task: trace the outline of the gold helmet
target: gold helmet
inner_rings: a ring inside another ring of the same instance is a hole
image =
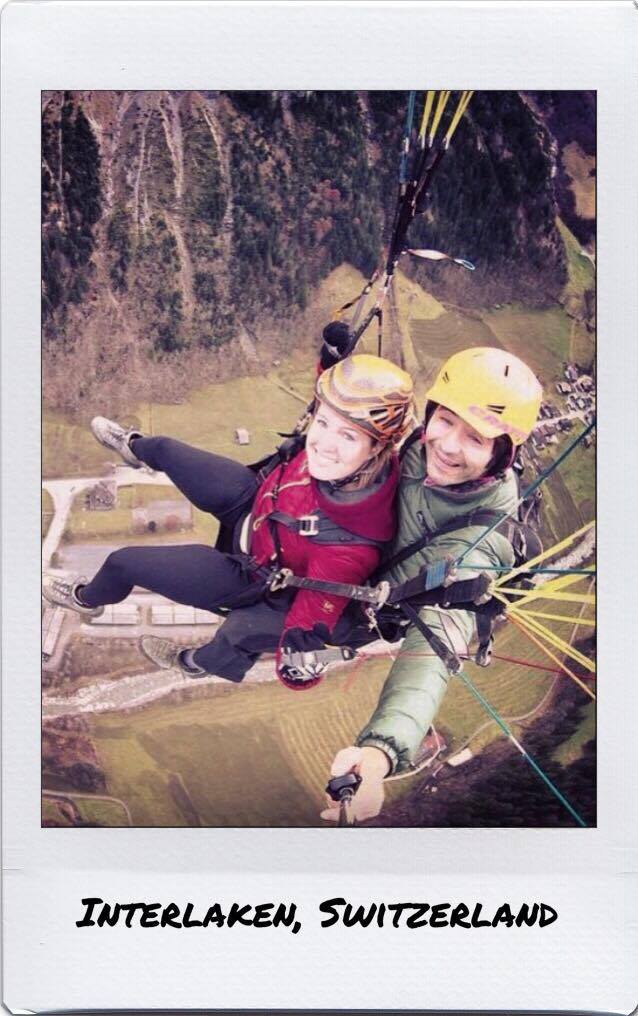
[[[366,354],[349,355],[319,375],[315,391],[316,397],[374,439],[383,443],[398,442],[404,434],[414,413],[414,400],[412,379],[405,371],[386,359]]]
[[[533,372],[523,361],[503,349],[487,347],[466,349],[455,354],[444,363],[434,383],[426,395],[427,400],[443,405],[460,417],[483,436],[491,439],[506,435],[515,447],[523,444],[531,432],[537,419],[542,399],[542,387]]]

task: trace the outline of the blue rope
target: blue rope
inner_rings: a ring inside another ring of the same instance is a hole
[[[414,112],[416,95],[416,91],[410,91],[408,99],[408,104],[404,129],[399,177],[399,182],[403,187],[407,182],[407,165],[411,134]]]
[[[526,569],[525,574],[577,574],[595,577],[597,572],[591,569],[583,568],[569,568],[565,569],[557,568],[540,568],[534,568]],[[458,566],[454,566],[464,570],[475,569],[475,570],[505,573],[512,571],[512,568],[508,566],[487,566],[479,563],[473,564],[470,563]]]

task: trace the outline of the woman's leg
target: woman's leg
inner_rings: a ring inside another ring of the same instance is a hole
[[[94,578],[79,589],[79,600],[84,606],[95,607],[124,600],[136,585],[160,594],[178,603],[208,609],[232,599],[251,583],[245,571],[237,561],[214,549],[203,545],[172,545],[160,547],[128,547],[111,553]]]
[[[254,605],[234,610],[221,626],[211,642],[195,650],[192,654],[192,661],[206,672],[236,682],[240,682],[262,653],[276,650],[280,640],[286,614],[285,603],[279,610],[262,601]]]
[[[227,458],[193,447],[168,437],[140,437],[130,440],[130,448],[138,458],[153,469],[164,472],[174,484],[197,508],[215,515],[224,525],[232,527],[245,507],[253,498],[259,485],[256,474],[246,466]]]

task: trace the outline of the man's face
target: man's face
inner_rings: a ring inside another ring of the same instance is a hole
[[[427,466],[427,477],[431,483],[442,486],[454,485],[478,479],[483,476],[493,455],[494,440],[484,437],[452,411],[439,404],[430,418],[424,437],[424,442]]]

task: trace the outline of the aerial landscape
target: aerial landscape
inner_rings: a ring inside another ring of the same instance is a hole
[[[131,467],[94,439],[89,424],[96,415],[116,419],[130,432],[173,438],[249,465],[270,454],[293,429],[312,398],[323,329],[331,320],[371,319],[356,352],[383,355],[413,377],[418,413],[443,361],[465,349],[491,347],[524,359],[544,387],[539,418],[523,451],[523,489],[545,474],[537,528],[549,563],[546,599],[539,585],[510,593],[535,610],[526,621],[519,609],[497,626],[491,665],[463,667],[480,697],[454,678],[410,771],[389,775],[384,806],[367,826],[573,826],[563,794],[586,826],[596,825],[595,603],[596,414],[596,108],[591,92],[474,92],[430,184],[426,203],[414,220],[376,322],[377,279],[391,237],[407,92],[50,91],[42,94],[42,572],[92,576],[107,555],[123,547],[215,543],[218,522],[190,502],[162,472]],[[42,824],[46,826],[326,826],[320,817],[333,755],[354,739],[377,702],[398,646],[377,640],[349,662],[333,664],[320,685],[299,696],[277,680],[273,654],[264,654],[240,685],[213,675],[189,681],[180,670],[155,667],[139,648],[140,636],[159,635],[186,647],[211,639],[225,617],[139,588],[92,619],[42,602]],[[543,769],[542,779],[511,745],[513,737]]]

